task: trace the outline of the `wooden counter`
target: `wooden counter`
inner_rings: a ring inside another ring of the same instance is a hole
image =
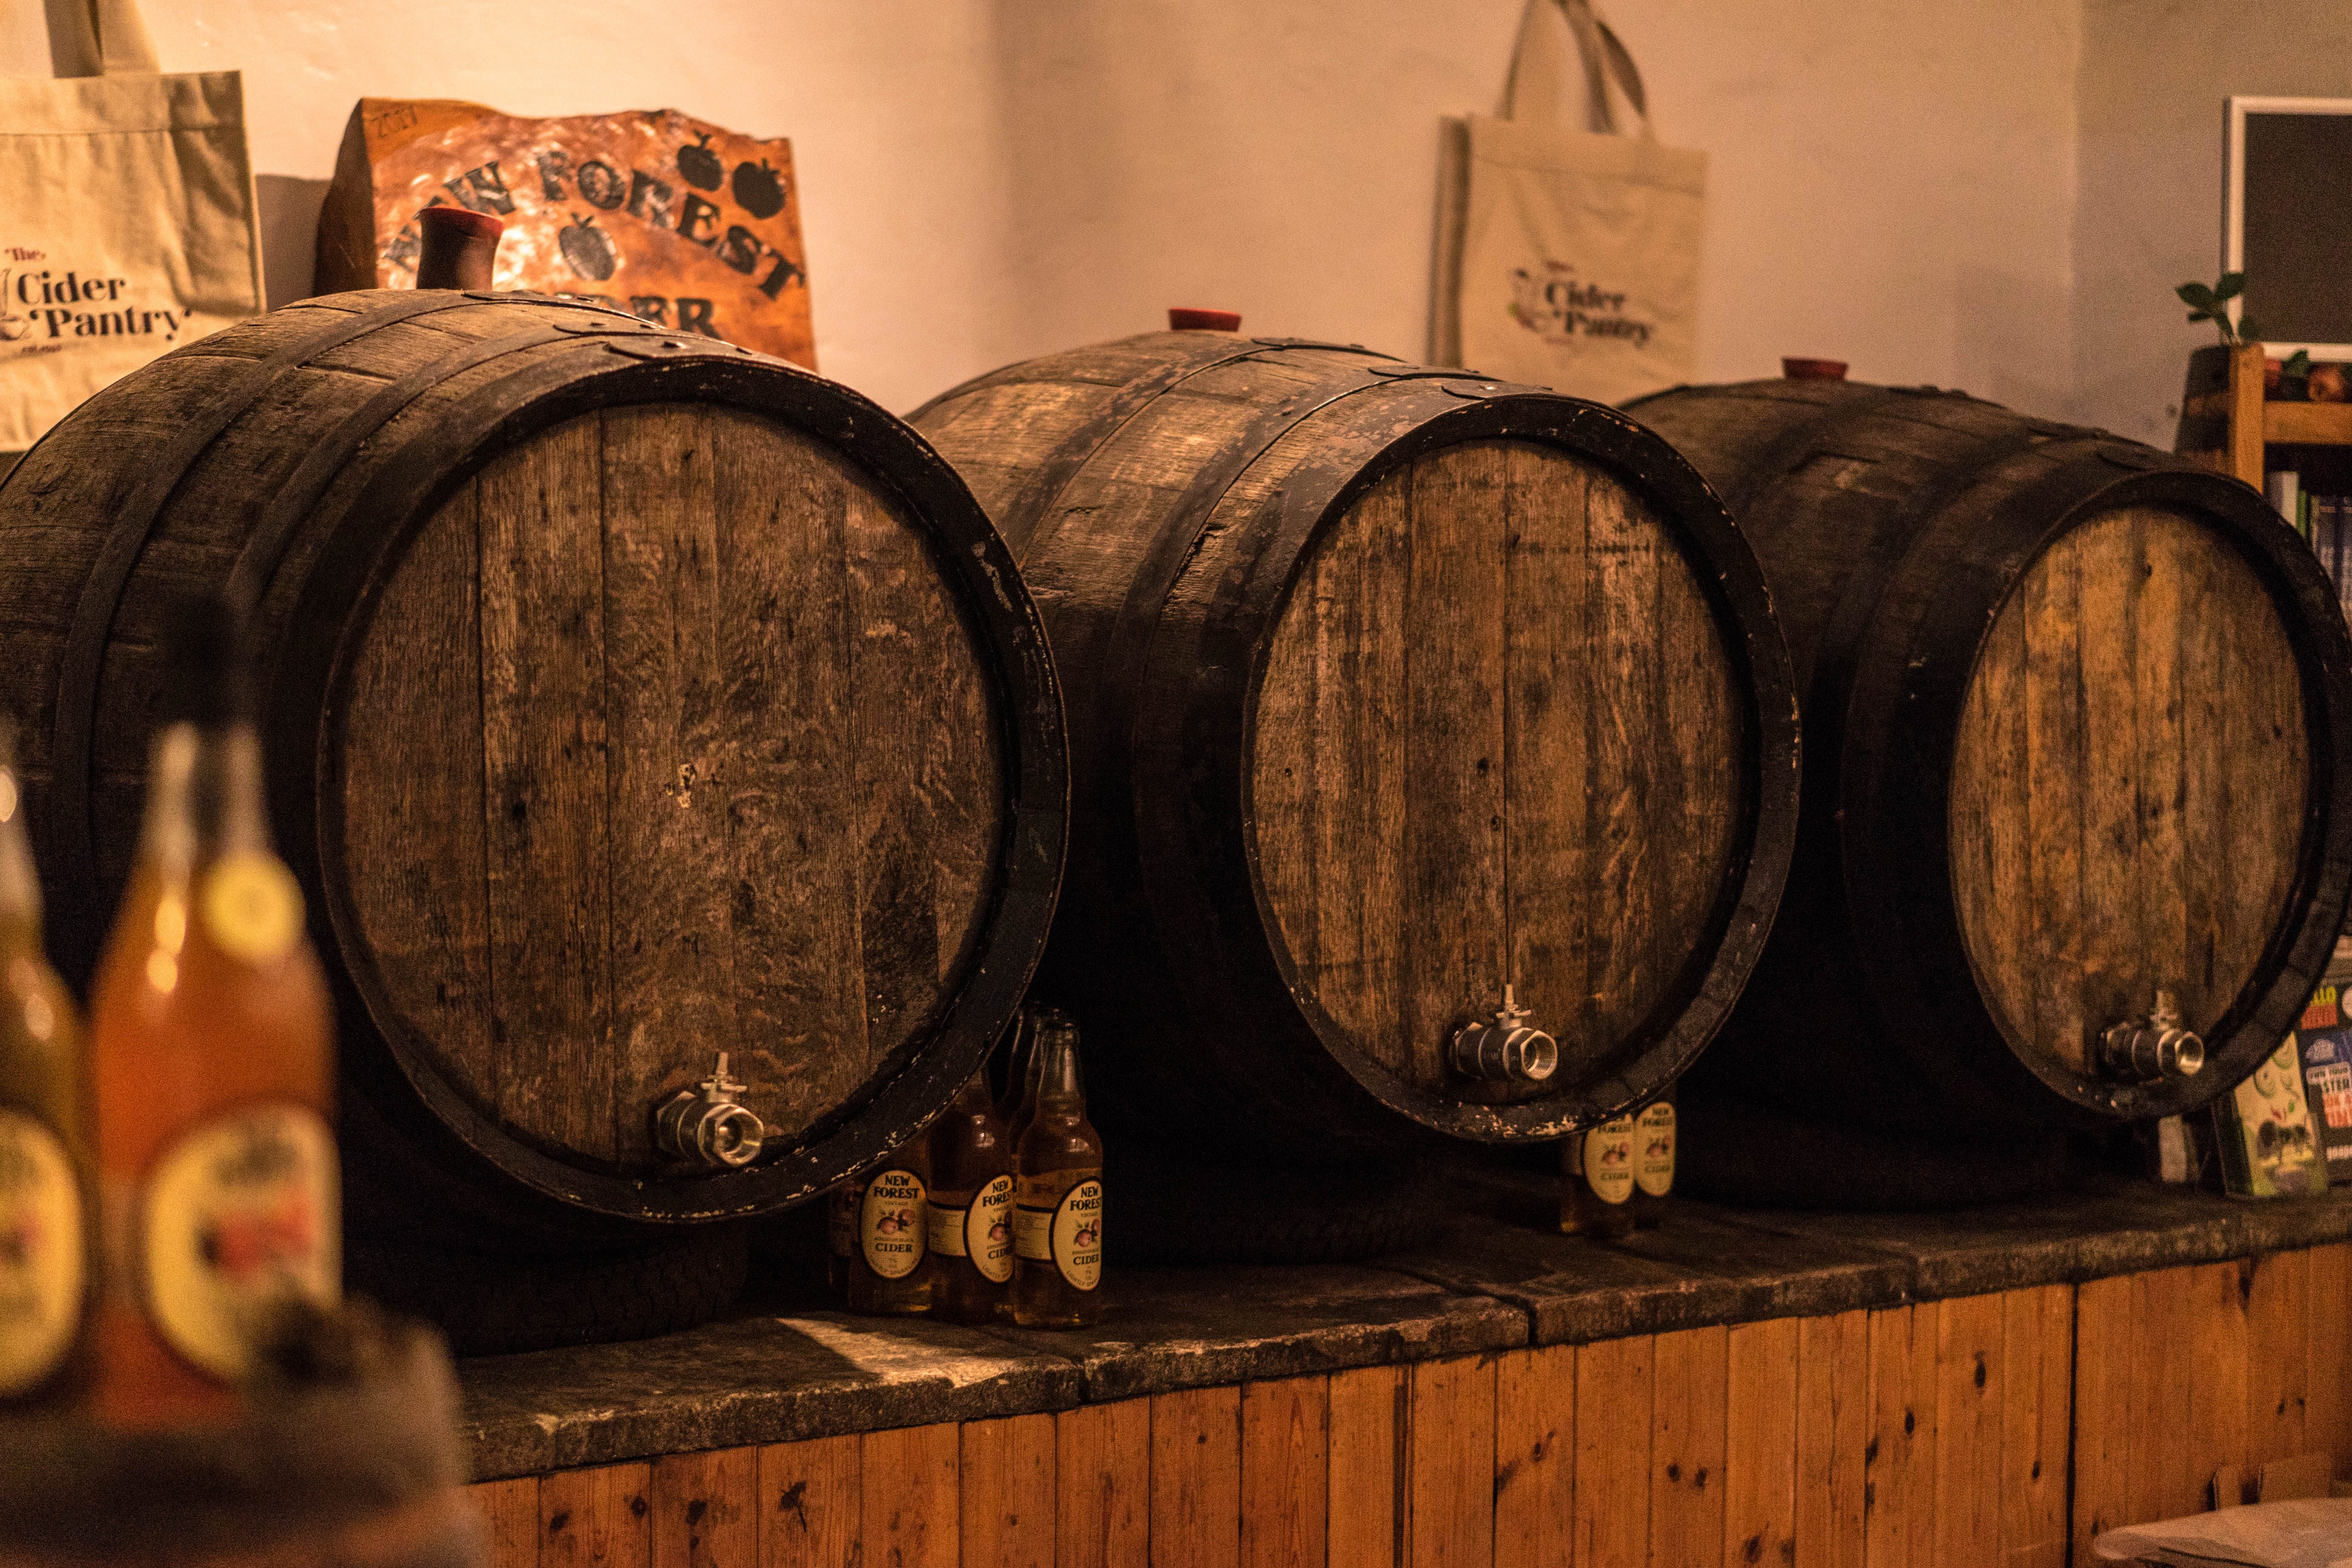
[[[465,1417],[499,1568],[593,1562],[619,1565],[1326,1563],[2060,1564],[2084,1561],[2094,1531],[2198,1510],[2212,1476],[2320,1450],[2352,1469],[2352,1196],[2258,1205],[2120,1184],[2058,1205],[1943,1215],[1785,1216],[1682,1205],[1668,1228],[1608,1246],[1472,1215],[1437,1247],[1368,1268],[1132,1270],[1112,1279],[1103,1323],[1072,1335],[856,1319],[775,1300],[758,1314],[661,1341],[464,1363]]]

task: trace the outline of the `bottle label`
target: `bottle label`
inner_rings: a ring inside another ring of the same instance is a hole
[[[316,1111],[292,1104],[248,1107],[199,1126],[167,1150],[152,1169],[141,1200],[139,1250],[143,1293],[150,1313],[165,1342],[196,1366],[228,1380],[243,1376],[276,1311],[296,1300],[331,1308],[340,1297],[339,1177],[332,1135]]]
[[[1584,1136],[1581,1157],[1582,1175],[1596,1197],[1608,1204],[1625,1203],[1631,1196],[1634,1187],[1633,1163],[1634,1124],[1632,1117],[1622,1117],[1605,1122]]]
[[[1087,1181],[1099,1181],[1099,1172],[1075,1168],[1021,1177],[1013,1218],[1013,1250],[1017,1257],[1039,1263],[1054,1261],[1053,1233],[1055,1217],[1067,1194]]]
[[[0,1110],[0,1398],[26,1393],[46,1380],[70,1349],[79,1332],[88,1274],[83,1200],[70,1159],[61,1141],[48,1128],[18,1110]]]
[[[835,1190],[828,1204],[827,1232],[829,1248],[833,1256],[846,1260],[856,1250],[859,1191],[845,1184]]]
[[[1676,1128],[1675,1109],[1670,1102],[1659,1101],[1643,1110],[1636,1125],[1634,1178],[1641,1192],[1654,1197],[1667,1197],[1674,1184]]]
[[[923,1220],[926,1194],[924,1184],[914,1173],[900,1168],[878,1172],[867,1184],[861,1202],[858,1230],[862,1253],[866,1266],[883,1279],[900,1279],[913,1273],[922,1263],[926,1253]]]
[[[250,963],[261,963],[281,957],[293,947],[302,930],[302,902],[299,886],[287,868],[271,854],[249,851],[224,856],[206,874],[198,902],[207,934],[228,955]]]
[[[927,1243],[929,1252],[939,1256],[959,1258],[966,1257],[965,1225],[969,1210],[968,1206],[952,1203],[941,1203],[934,1194],[927,1202]]]
[[[1102,1258],[1101,1237],[1102,1183],[1098,1178],[1082,1181],[1066,1194],[1054,1214],[1051,1233],[1052,1259],[1064,1280],[1076,1290],[1092,1290],[1100,1283]]]
[[[1003,1283],[1010,1279],[1013,1268],[1013,1244],[1011,1226],[1014,1183],[1010,1175],[999,1175],[983,1187],[962,1215],[961,1255],[970,1256],[976,1270],[991,1283]]]

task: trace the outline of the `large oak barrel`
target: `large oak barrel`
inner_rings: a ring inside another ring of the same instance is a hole
[[[1957,1136],[2173,1114],[2210,1100],[2278,1047],[2325,967],[2352,887],[2352,638],[2311,552],[2248,487],[2120,437],[2025,416],[1955,393],[1790,380],[1678,389],[1631,406],[1701,468],[1733,508],[1764,564],[1795,660],[1808,743],[1803,828],[1788,898],[1756,977],[1694,1089]],[[2106,1032],[2148,1016],[2158,991],[2170,992],[2207,1059],[2195,1073],[2147,1079],[2102,1062]]]
[[[1792,835],[1798,749],[1785,653],[1754,561],[1714,495],[1666,446],[1613,410],[1542,391],[1411,366],[1360,348],[1192,330],[1142,336],[1020,363],[952,390],[910,417],[965,476],[1013,549],[1045,616],[1069,702],[1074,795],[1071,871],[1039,984],[1088,1027],[1090,1086],[1100,1111],[1127,1128],[1326,1161],[1390,1152],[1421,1128],[1496,1143],[1554,1137],[1657,1090],[1703,1047],[1743,984],[1776,904]],[[1557,1069],[1539,1080],[1465,1075],[1449,1047],[1457,1028],[1494,1016],[1510,994],[1559,1045]]]
[[[186,590],[223,590],[254,607],[273,819],[341,1002],[345,1079],[365,1137],[381,1122],[457,1192],[501,1172],[525,1207],[675,1222],[761,1212],[805,1197],[882,1153],[948,1100],[1015,1009],[1043,943],[1060,868],[1066,791],[1058,699],[1037,621],[1008,552],[955,474],[901,423],[851,391],[780,362],[573,300],[436,290],[347,293],[308,301],[188,345],[107,389],[58,426],[0,487],[0,680],[25,721],[26,760],[62,960],[85,970],[124,877],[137,830],[159,615]],[[749,1165],[703,1169],[656,1146],[655,1110],[712,1076],[720,1052],[767,1141]]]

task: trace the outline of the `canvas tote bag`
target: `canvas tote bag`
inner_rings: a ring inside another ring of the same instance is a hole
[[[0,455],[21,451],[89,395],[157,356],[263,308],[253,176],[247,148],[238,72],[159,75],[153,47],[133,0],[76,0],[63,10],[83,36],[52,43],[61,58],[79,51],[91,75],[48,79],[0,79]]]
[[[1500,119],[1477,116],[1450,123],[1442,173],[1432,356],[1439,364],[1472,366],[1483,374],[1612,404],[1690,380],[1695,368],[1696,317],[1706,169],[1704,153],[1666,148],[1654,136],[1639,73],[1630,56],[1586,0],[1528,0]],[[1580,79],[1589,132],[1567,122],[1568,88]],[[1622,135],[1612,85],[1640,125]]]

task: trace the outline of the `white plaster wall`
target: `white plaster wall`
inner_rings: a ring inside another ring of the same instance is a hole
[[[1508,56],[1520,0],[579,0],[563,7],[472,0],[146,0],[166,68],[243,69],[275,301],[306,291],[310,222],[351,105],[359,95],[469,97],[524,115],[669,105],[756,133],[790,135],[802,174],[822,367],[897,409],[1005,360],[1155,325],[1170,303],[1229,306],[1260,331],[1355,341],[1412,357],[1424,350],[1438,116],[1492,108]],[[1772,374],[1782,353],[1843,356],[1860,377],[1955,385],[2035,408],[2065,399],[2081,0],[1616,0],[1607,10],[1648,75],[1663,134],[1713,158],[1701,330],[1703,379]],[[44,0],[0,0],[0,71],[37,71],[26,19]]]
[[[2212,326],[2189,323],[2171,289],[2189,278],[2210,281],[2220,272],[2223,104],[2231,95],[2352,97],[2352,0],[2253,0],[2236,5],[2204,0],[2086,0],[2080,89],[2082,153],[2075,228],[2075,416],[2168,448],[2189,350],[2216,339]]]

